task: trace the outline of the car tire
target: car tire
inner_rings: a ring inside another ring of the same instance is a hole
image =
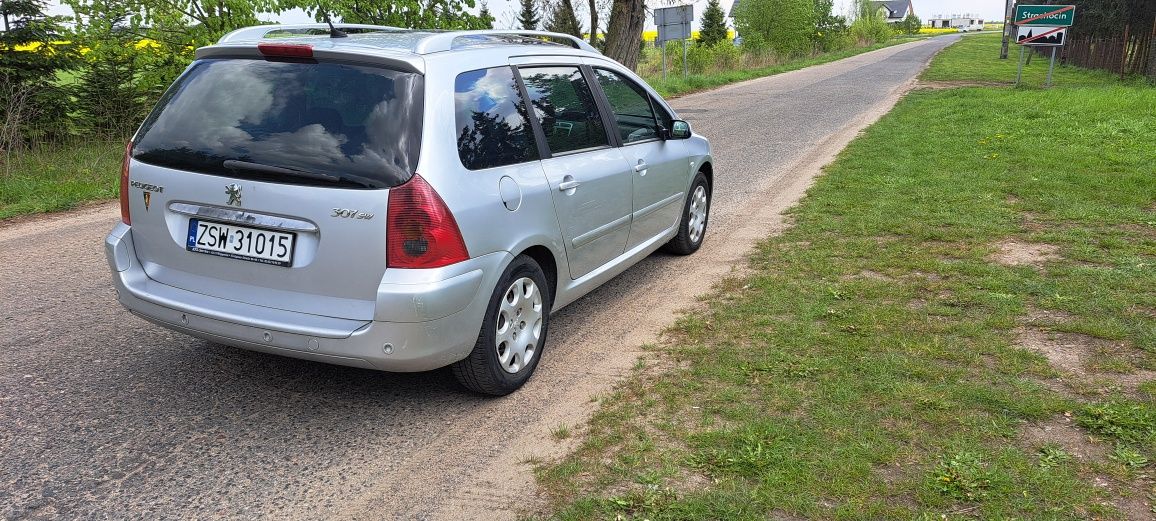
[[[711,187],[704,173],[699,171],[695,176],[685,203],[678,229],[678,234],[663,247],[665,251],[679,255],[689,255],[698,250],[703,241],[709,219],[709,214],[711,199]]]
[[[490,299],[479,336],[471,353],[464,359],[452,365],[452,371],[456,379],[466,388],[477,393],[499,396],[508,394],[518,389],[530,378],[540,359],[547,335],[552,294],[543,270],[533,258],[523,255],[514,259],[501,276]]]

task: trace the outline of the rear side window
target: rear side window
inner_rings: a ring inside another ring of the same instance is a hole
[[[199,60],[168,92],[145,123],[133,150],[134,159],[151,164],[203,173],[284,183],[373,188],[386,188],[402,184],[413,175],[418,159],[422,132],[423,79],[420,75],[376,67],[336,63],[273,61],[250,59]]]
[[[468,169],[475,170],[513,164],[540,159],[532,128],[528,122],[525,105],[511,68],[506,66],[461,73],[455,80],[455,115],[459,156],[463,165]]]
[[[578,67],[544,67],[522,68],[520,72],[536,114],[539,119],[551,153],[555,154],[609,145],[609,140],[590,90]]]

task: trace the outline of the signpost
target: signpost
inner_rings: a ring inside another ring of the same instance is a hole
[[[666,42],[672,40],[678,40],[682,41],[684,77],[687,77],[686,44],[686,40],[691,37],[691,24],[694,18],[693,13],[693,4],[673,7],[654,9],[654,18],[658,31],[656,43],[662,47],[662,62],[663,80],[667,78],[666,67]]]
[[[1014,24],[1018,26],[1030,25],[1043,26],[1056,26],[1069,27],[1073,25],[1075,13],[1075,5],[1015,5]]]
[[[1016,43],[1021,46],[1020,59],[1017,71],[1016,86],[1022,80],[1023,60],[1025,47],[1032,46],[1052,46],[1052,52],[1045,87],[1051,86],[1057,48],[1063,46],[1067,36],[1067,29],[1074,23],[1075,13],[1075,5],[1016,5],[1013,19],[1016,26]]]
[[[1033,26],[1018,26],[1016,40],[1018,44],[1028,46],[1062,46],[1066,37],[1067,27]]]

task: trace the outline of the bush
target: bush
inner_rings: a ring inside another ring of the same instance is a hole
[[[688,48],[687,60],[691,74],[704,74],[737,69],[743,54],[740,49],[728,43],[721,43],[714,45],[705,45],[697,44]]]
[[[762,34],[755,32],[748,34],[744,34],[740,33],[742,37],[741,48],[743,52],[754,54],[763,54],[769,52],[771,48],[767,40]]]
[[[816,44],[819,50],[823,52],[834,52],[850,48],[856,45],[856,40],[850,33],[848,29],[844,27],[840,30],[836,30],[819,34],[816,40]]]
[[[922,22],[919,17],[913,14],[909,14],[899,25],[899,27],[905,34],[914,35],[919,33],[922,26]]]
[[[857,16],[850,28],[850,35],[861,45],[869,45],[888,41],[894,36],[893,30],[879,12],[867,0],[858,0],[857,5]]]
[[[817,24],[814,0],[743,0],[735,14],[736,24],[745,41],[757,35],[764,39],[767,45],[777,53],[784,56],[798,56],[810,54],[813,50],[812,37],[815,33]]]

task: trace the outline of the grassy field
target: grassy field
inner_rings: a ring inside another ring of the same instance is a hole
[[[1008,60],[990,59],[998,57],[1000,34],[983,33],[967,35],[959,42],[952,46],[952,51],[933,61],[923,76],[924,81],[939,81],[1014,84],[1016,78],[1019,46],[1011,45]],[[1086,85],[1097,86],[1113,83],[1113,77],[1110,73],[1057,65],[1053,73],[1053,85],[1067,87]],[[1044,84],[1049,64],[1048,58],[1036,56],[1024,67],[1022,85],[1039,87]]]
[[[664,97],[674,97],[742,81],[778,74],[838,60],[890,46],[909,42],[909,39],[896,38],[888,42],[838,51],[807,58],[796,59],[761,67],[747,68],[710,74],[692,74],[683,79],[680,61],[676,66],[670,64],[666,81],[662,80],[660,69],[653,67],[654,71],[642,74],[643,78]],[[668,60],[675,61],[668,56]]]
[[[32,151],[0,160],[0,219],[26,214],[66,210],[88,201],[116,198],[118,193],[119,171],[124,149],[124,142],[90,141]]]
[[[553,519],[957,519],[961,518],[1146,519],[1153,515],[1152,461],[1156,453],[1156,224],[1156,89],[1084,71],[1066,69],[1057,89],[982,87],[916,90],[840,154],[792,214],[795,227],[762,243],[749,261],[754,275],[722,283],[703,310],[684,317],[625,384],[604,397],[589,425],[566,429],[581,440],[576,453],[537,469],[552,502]],[[980,35],[944,50],[924,77],[941,82],[1002,77],[997,38]]]

